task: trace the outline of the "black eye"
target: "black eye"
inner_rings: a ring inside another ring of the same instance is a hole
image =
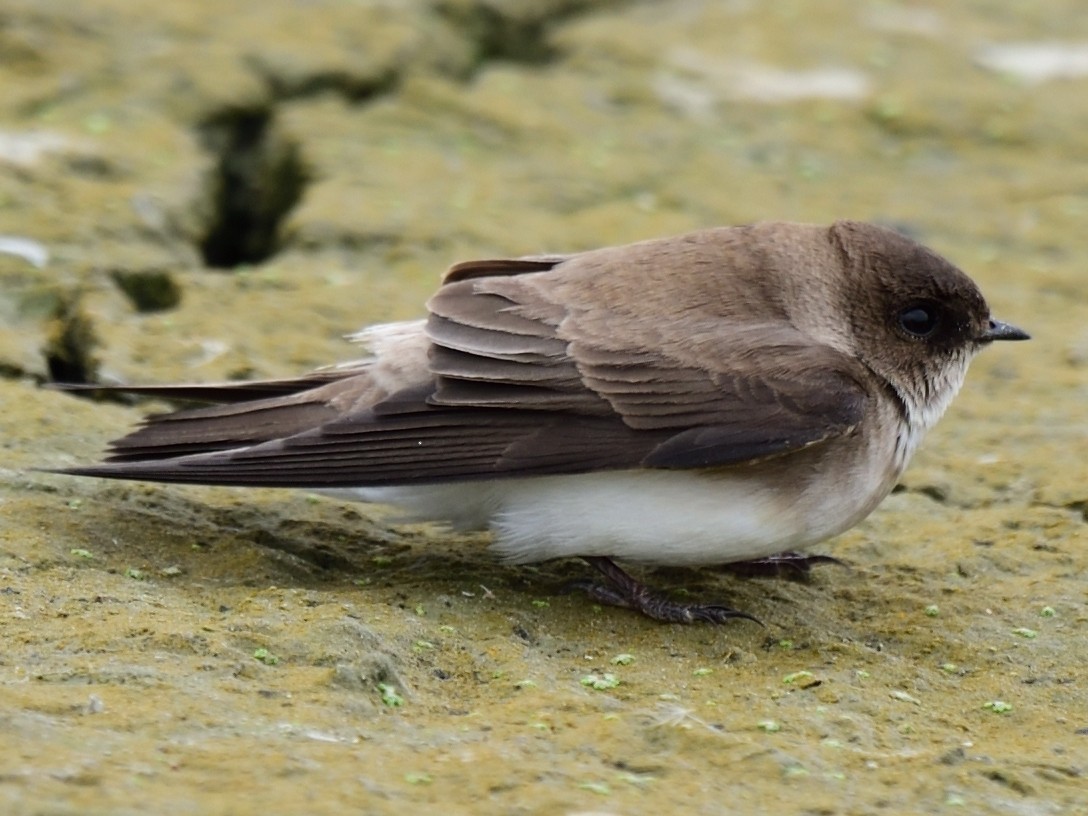
[[[900,312],[898,316],[899,325],[909,334],[915,337],[924,338],[930,336],[936,329],[939,323],[939,317],[937,309],[931,304],[919,304],[907,308]]]

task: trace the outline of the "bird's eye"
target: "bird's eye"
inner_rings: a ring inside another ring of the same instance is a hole
[[[925,338],[933,334],[939,323],[939,316],[936,308],[929,304],[918,304],[907,308],[900,312],[898,316],[899,324],[905,332],[914,337]]]

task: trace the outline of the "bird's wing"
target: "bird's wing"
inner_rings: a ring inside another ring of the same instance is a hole
[[[238,448],[292,436],[348,414],[369,408],[395,391],[428,379],[426,364],[428,342],[424,332],[424,320],[373,325],[350,337],[370,353],[363,358],[321,368],[291,379],[193,384],[139,385],[50,384],[51,388],[72,392],[143,395],[170,400],[216,403],[207,407],[179,410],[148,417],[139,429],[111,443],[111,460],[159,459]]]
[[[173,401],[224,404],[232,404],[286,396],[313,389],[330,382],[344,378],[352,372],[329,368],[314,371],[298,377],[263,380],[245,380],[204,383],[153,384],[49,383],[47,388],[71,393],[144,396]]]
[[[225,447],[242,436],[232,429],[215,442],[217,427],[257,426],[281,409],[284,398],[164,415],[114,443],[106,463],[65,472],[129,479],[264,486],[337,487],[425,483],[634,468],[712,468],[784,455],[852,432],[861,421],[868,396],[866,369],[843,353],[815,343],[782,320],[733,324],[703,319],[642,327],[642,343],[632,336],[630,316],[599,309],[581,311],[549,298],[550,286],[520,286],[521,280],[540,279],[559,259],[459,265],[429,304],[430,377],[371,405],[352,398],[352,378],[287,397],[308,405],[312,415],[308,430],[278,435],[274,420],[260,434],[266,441]],[[325,389],[340,389],[336,399],[311,398]]]

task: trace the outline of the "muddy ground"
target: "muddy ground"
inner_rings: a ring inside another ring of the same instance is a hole
[[[790,3],[527,0],[146,2],[142,0],[6,0],[0,15],[0,806],[8,814],[245,813],[911,813],[1069,814],[1088,812],[1088,304],[1088,19],[1078,4]],[[867,522],[822,547],[851,566],[821,569],[809,583],[737,579],[712,571],[657,571],[654,583],[732,602],[767,624],[665,627],[561,591],[583,569],[573,562],[512,569],[492,561],[484,539],[392,525],[385,511],[288,492],[150,486],[58,477],[29,469],[85,462],[157,404],[96,403],[40,388],[52,376],[158,382],[289,375],[354,353],[340,336],[369,322],[416,317],[445,265],[466,258],[588,248],[707,226],[772,218],[826,222],[843,216],[894,223],[948,255],[980,281],[997,315],[1032,331],[1033,342],[988,349],[897,490]]]

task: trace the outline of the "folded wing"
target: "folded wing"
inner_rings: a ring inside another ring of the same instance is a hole
[[[426,483],[585,472],[599,469],[724,467],[779,456],[854,432],[864,413],[868,373],[860,364],[828,346],[817,345],[783,321],[725,322],[705,319],[656,323],[647,317],[641,342],[632,334],[632,315],[581,309],[548,295],[556,287],[539,285],[541,276],[563,276],[563,257],[458,265],[428,305],[429,374],[389,395],[374,388],[365,370],[348,371],[343,378],[292,391],[150,418],[142,428],[115,442],[105,463],[64,472],[153,481],[323,488]]]

